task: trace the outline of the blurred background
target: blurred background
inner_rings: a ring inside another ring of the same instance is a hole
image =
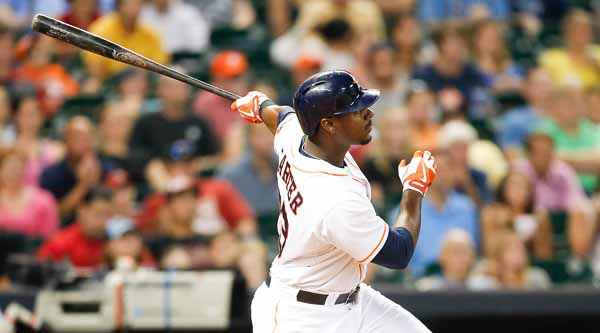
[[[375,136],[371,144],[350,150],[371,183],[373,204],[382,218],[392,222],[403,192],[395,166],[417,149],[433,150],[441,170],[423,202],[421,235],[410,266],[402,272],[371,266],[367,280],[423,320],[435,332],[592,330],[600,325],[600,64],[600,0],[587,0],[0,0],[0,310],[0,332],[79,332],[208,330],[250,332],[249,303],[254,289],[264,281],[271,260],[277,253],[277,221],[279,210],[271,132],[262,126],[249,126],[228,106],[231,102],[173,80],[87,53],[29,30],[32,16],[41,12],[104,37],[183,72],[241,95],[258,89],[280,104],[290,106],[295,87],[310,75],[323,70],[346,69],[365,87],[381,89],[381,98],[375,106]]]

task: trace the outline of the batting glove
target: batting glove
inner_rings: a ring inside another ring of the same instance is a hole
[[[403,192],[409,189],[418,192],[424,196],[427,190],[432,183],[437,173],[438,166],[433,157],[429,151],[416,151],[408,164],[405,160],[401,161],[398,167],[398,171],[400,179],[403,185]]]
[[[263,121],[260,116],[260,107],[262,103],[270,99],[264,94],[260,92],[255,91],[251,91],[246,95],[238,99],[231,104],[231,110],[237,110],[243,118],[247,121],[251,123],[262,123]]]

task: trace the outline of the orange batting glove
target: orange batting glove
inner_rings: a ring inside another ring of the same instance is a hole
[[[251,91],[246,95],[234,101],[231,105],[231,110],[237,110],[243,118],[247,121],[251,123],[262,123],[263,121],[260,116],[260,105],[264,102],[270,99],[264,94],[260,92],[255,91]]]
[[[437,173],[438,166],[433,157],[429,151],[416,151],[408,164],[405,160],[401,161],[398,167],[399,176],[403,186],[403,191],[410,189],[418,192],[424,196],[427,190],[432,183]]]

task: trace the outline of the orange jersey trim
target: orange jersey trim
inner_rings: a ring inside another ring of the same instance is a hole
[[[359,264],[361,264],[370,258],[373,254],[379,247],[385,238],[388,232],[388,226],[385,224],[383,224],[384,228],[384,230],[380,239],[376,245],[372,250],[366,257],[361,260],[359,260]]]

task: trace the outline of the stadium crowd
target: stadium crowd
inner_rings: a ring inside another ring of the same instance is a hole
[[[541,289],[571,285],[600,286],[600,44],[595,44],[599,31],[593,22],[600,17],[600,1],[566,0],[545,1],[473,0],[76,0],[0,1],[0,83],[0,289],[6,290],[20,281],[12,281],[6,264],[14,253],[25,253],[43,261],[68,262],[80,273],[128,266],[168,269],[236,268],[254,288],[266,278],[269,262],[277,253],[278,198],[271,133],[263,126],[248,125],[229,107],[232,102],[180,82],[90,54],[29,30],[33,14],[44,13],[107,38],[155,60],[239,94],[258,89],[280,104],[290,105],[296,85],[320,70],[344,69],[353,73],[362,86],[381,89],[381,98],[374,107],[376,130],[374,142],[351,150],[371,184],[373,203],[380,215],[391,222],[403,193],[396,166],[416,149],[433,151],[441,171],[423,202],[421,234],[412,261],[404,272],[372,267],[368,279],[420,290],[447,289]]]

